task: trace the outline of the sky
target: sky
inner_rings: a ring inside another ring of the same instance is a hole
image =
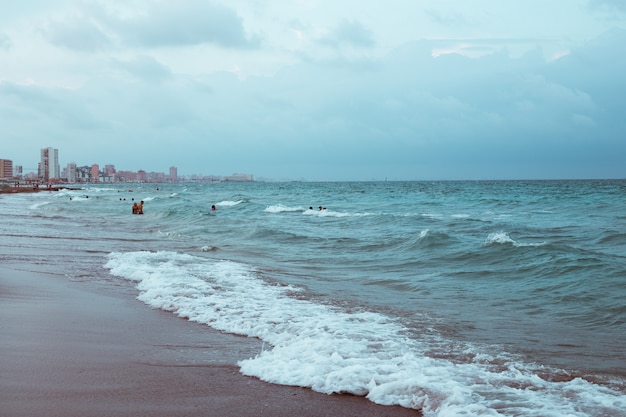
[[[118,170],[166,172],[175,165],[180,175],[228,175],[244,172],[266,180],[452,180],[626,178],[626,2],[622,0],[386,0],[223,0],[22,0],[0,5],[0,157],[22,166],[25,172],[36,171],[42,147],[58,148],[60,165],[114,164]]]

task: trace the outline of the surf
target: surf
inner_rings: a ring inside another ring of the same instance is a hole
[[[278,285],[262,280],[251,266],[231,261],[219,261],[173,252],[143,252],[111,253],[106,266],[112,274],[133,281],[139,291],[138,299],[154,308],[159,308],[218,330],[261,339],[267,346],[257,356],[239,361],[241,373],[274,383],[301,386],[325,393],[349,393],[365,397],[378,404],[395,405],[422,410],[426,416],[503,414],[533,416],[545,416],[547,412],[577,416],[626,409],[626,397],[620,393],[577,377],[556,381],[545,378],[546,370],[511,354],[493,347],[453,342],[436,333],[420,338],[399,320],[374,311],[359,308],[348,311],[336,306],[322,304],[301,296],[303,289],[288,285]],[[443,358],[433,354],[442,343],[456,352]],[[546,375],[559,373],[556,369]]]

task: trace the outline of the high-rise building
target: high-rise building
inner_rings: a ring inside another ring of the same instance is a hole
[[[60,168],[58,160],[58,149],[52,148],[41,148],[41,161],[39,164],[39,178],[41,178],[46,182],[53,179],[60,179]]]
[[[65,175],[69,183],[75,183],[77,178],[77,166],[75,162],[69,162],[65,170],[66,171]]]
[[[91,167],[87,166],[77,166],[76,169],[76,178],[77,182],[81,183],[85,183],[90,182],[91,176]]]
[[[13,177],[13,165],[12,160],[4,159],[0,159],[0,179],[9,179]]]
[[[177,177],[177,167],[173,166],[172,165],[169,169],[169,180],[172,182],[177,182],[178,178]]]
[[[99,165],[97,164],[93,164],[91,167],[91,181],[94,183],[100,182],[99,167]]]
[[[115,166],[111,164],[106,164],[104,168],[104,172],[105,176],[111,176],[116,173]]]

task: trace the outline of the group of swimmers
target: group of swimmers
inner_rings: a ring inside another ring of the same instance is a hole
[[[319,206],[318,212],[319,211],[327,210],[326,209],[326,207]],[[309,210],[313,210],[313,207],[311,206],[310,205]]]
[[[142,199],[138,205],[137,202],[134,202],[132,208],[132,214],[144,214],[143,211],[143,206],[144,202]]]

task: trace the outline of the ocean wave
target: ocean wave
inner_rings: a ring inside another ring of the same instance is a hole
[[[323,393],[349,393],[364,396],[373,402],[422,410],[425,416],[472,415],[521,415],[535,417],[550,415],[619,415],[626,407],[626,396],[605,386],[595,384],[578,377],[555,381],[542,377],[546,370],[524,362],[515,356],[501,353],[493,357],[480,353],[480,348],[470,345],[460,346],[457,357],[446,351],[446,358],[425,354],[437,344],[430,344],[428,338],[418,339],[411,337],[411,332],[398,321],[379,313],[364,310],[348,311],[292,295],[301,293],[299,288],[286,285],[274,285],[259,278],[252,267],[236,262],[210,260],[172,251],[112,253],[106,265],[112,274],[135,282],[140,293],[138,299],[149,305],[226,332],[260,338],[268,347],[256,356],[239,362],[242,373],[273,383],[308,387]]]
[[[524,243],[516,241],[509,236],[508,233],[500,231],[488,235],[484,243],[485,246],[494,245],[494,244],[507,245],[509,244],[515,247],[529,247],[544,246],[549,243],[545,241],[539,242],[524,242]]]
[[[422,213],[421,216],[427,218],[437,219],[441,219],[445,217],[443,214],[439,213]]]
[[[40,202],[34,203],[28,206],[28,209],[31,210],[36,211],[40,209],[42,207],[51,204],[51,201],[44,201]]]
[[[421,231],[399,236],[393,236],[390,240],[382,242],[375,246],[371,246],[371,248],[379,248],[379,250],[406,253],[414,253],[421,250],[428,249],[430,250],[447,246],[450,242],[450,236],[445,232],[428,229],[423,229]],[[411,263],[415,260],[413,255],[411,258]]]
[[[598,239],[598,243],[603,244],[608,244],[622,246],[626,245],[626,231],[622,232],[623,231],[612,231],[605,234]]]
[[[431,249],[441,247],[446,247],[451,243],[451,238],[449,234],[445,232],[439,231],[433,231],[429,229],[424,229],[418,235],[414,246],[422,249],[427,248]]]
[[[225,207],[229,207],[236,206],[243,203],[245,201],[243,200],[232,201],[228,200],[225,200],[215,204],[217,205],[215,206]]]
[[[268,240],[276,242],[295,244],[308,242],[312,238],[297,231],[279,230],[279,229],[256,225],[252,227],[247,228],[245,232],[250,239],[257,239]]]
[[[343,212],[326,209],[312,208],[307,208],[300,206],[287,206],[280,204],[272,205],[265,208],[263,212],[272,213],[279,213],[300,212],[304,215],[310,216],[329,217],[357,217],[370,216],[371,213],[358,213]]]
[[[367,213],[353,212],[354,213],[346,212],[342,212],[326,209],[321,210],[317,209],[308,209],[302,214],[323,217],[335,217],[339,218],[346,217],[362,217],[371,215],[371,213]]]
[[[279,205],[274,205],[266,207],[263,212],[272,213],[294,212],[301,212],[306,210],[302,207],[293,207],[285,206],[281,204],[277,204]]]

